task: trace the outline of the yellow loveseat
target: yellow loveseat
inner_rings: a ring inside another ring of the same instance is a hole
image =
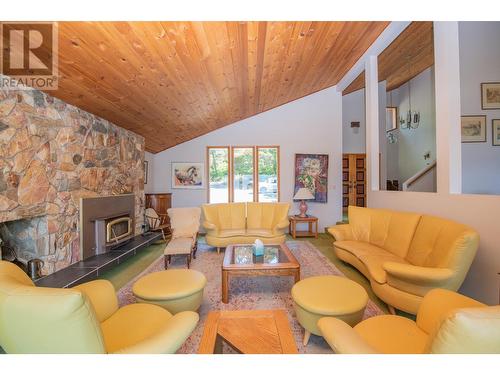
[[[175,353],[189,336],[196,326],[199,318],[197,313],[190,311],[183,312],[173,315],[163,308],[155,305],[142,303],[130,304],[120,308],[112,284],[105,280],[98,280],[89,282],[70,289],[36,287],[31,280],[20,268],[9,262],[0,261],[0,346],[8,353],[97,353],[136,353],[140,354],[157,353]]]
[[[409,313],[416,314],[423,297],[431,289],[440,288],[458,291],[469,269],[478,248],[479,236],[477,232],[462,224],[446,219],[421,214],[350,206],[348,210],[349,224],[336,225],[327,230],[335,237],[334,252],[339,258],[355,267],[369,279],[374,293],[389,305],[390,310],[394,307]]]
[[[286,237],[285,230],[289,224],[288,217],[289,203],[265,203],[249,202],[242,203],[206,204],[202,206],[204,217],[203,227],[207,230],[206,240],[208,245],[216,247],[219,251],[221,247],[225,247],[231,244],[248,244],[252,243],[257,239],[261,239],[264,243],[273,244],[283,243]]]
[[[500,353],[500,306],[486,306],[479,302],[451,291],[440,289],[435,289],[426,294],[419,308],[416,321],[401,316],[389,315],[383,315],[372,317],[358,324],[353,328],[340,319],[330,317],[326,317],[319,320],[318,327],[325,339],[337,354],[412,354],[433,353],[437,354],[478,353]]]

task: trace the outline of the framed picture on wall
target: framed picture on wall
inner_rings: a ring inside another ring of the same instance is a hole
[[[398,118],[397,107],[386,107],[386,132],[392,132],[392,131],[397,129],[398,127]]]
[[[489,82],[487,83],[481,83],[481,102],[483,110],[492,109],[500,109],[500,82]]]
[[[172,174],[172,189],[205,189],[205,171],[203,163],[193,162],[172,162],[171,170]]]
[[[492,122],[492,142],[493,146],[500,146],[500,119],[493,119]]]
[[[311,202],[327,203],[328,173],[328,154],[295,154],[295,181],[294,194],[301,188],[306,187],[316,198]]]
[[[144,161],[144,183],[147,184],[148,182],[148,161]]]
[[[461,133],[462,143],[486,142],[486,116],[482,115],[467,115],[461,117]]]

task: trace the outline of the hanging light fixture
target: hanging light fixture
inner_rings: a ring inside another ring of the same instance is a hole
[[[400,118],[400,127],[403,129],[415,129],[419,127],[420,119],[420,111],[412,111],[411,98],[411,78],[408,81],[408,100],[409,106],[405,119],[402,115]],[[408,76],[411,77],[411,65],[410,61],[411,59],[411,55],[407,55],[408,69]]]

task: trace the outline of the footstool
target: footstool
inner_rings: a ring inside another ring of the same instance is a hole
[[[205,276],[199,271],[187,269],[172,269],[169,270],[151,273],[142,277],[134,283],[132,290],[138,302],[154,304],[164,308],[173,314],[184,311],[197,311],[202,303],[203,293],[207,280]]]
[[[170,241],[167,245],[164,251],[164,267],[166,271],[173,255],[187,255],[187,267],[189,270],[191,261],[191,257],[196,258],[197,245],[196,238],[186,237],[182,238],[175,238]]]
[[[338,318],[353,326],[361,321],[368,300],[368,296],[364,288],[355,282],[344,277],[329,275],[324,276],[316,276],[307,278],[300,281],[293,286],[291,292],[298,321],[305,330],[303,345],[307,345],[311,333],[320,336],[322,335],[316,324],[320,318],[329,316]]]

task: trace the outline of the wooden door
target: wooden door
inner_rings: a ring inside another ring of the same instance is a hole
[[[342,167],[343,209],[345,213],[349,205],[365,207],[366,205],[366,154],[343,154]]]

